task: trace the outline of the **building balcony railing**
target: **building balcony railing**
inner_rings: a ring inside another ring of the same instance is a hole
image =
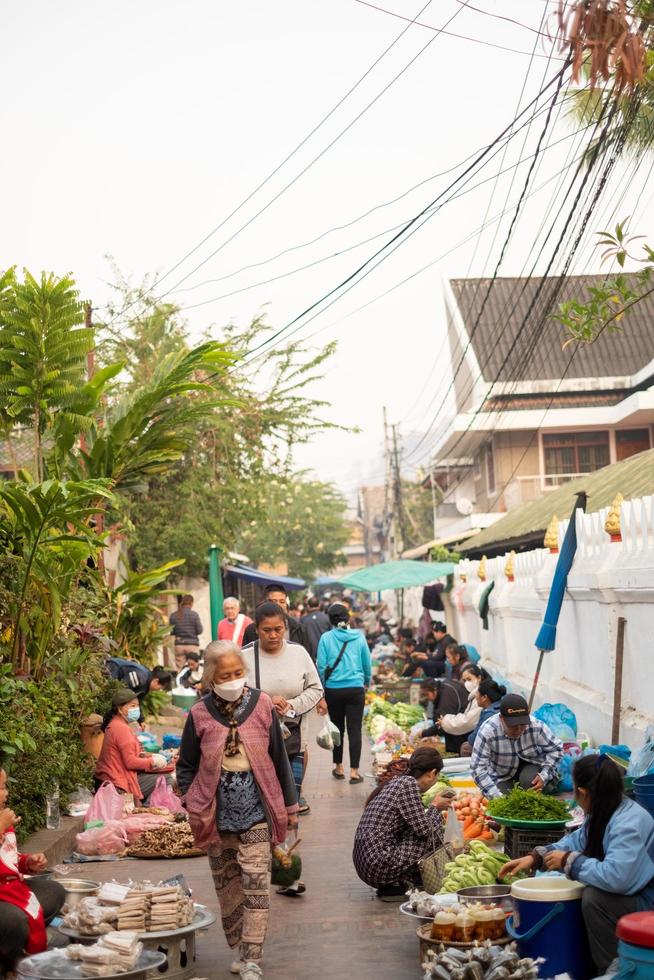
[[[553,473],[549,474],[540,474],[516,476],[505,489],[505,504],[511,508],[538,498],[547,492],[553,490],[569,481],[587,474],[579,473]]]

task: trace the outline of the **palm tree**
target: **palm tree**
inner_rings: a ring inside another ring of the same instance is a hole
[[[85,379],[85,358],[93,346],[93,332],[82,325],[84,320],[83,309],[73,279],[68,276],[58,277],[43,272],[38,281],[25,269],[23,282],[6,283],[0,314],[0,394],[5,421],[29,426],[34,432],[34,463],[36,480],[42,481],[44,473],[44,435],[59,414],[70,414]],[[80,414],[73,421],[81,429],[88,427],[88,419]]]

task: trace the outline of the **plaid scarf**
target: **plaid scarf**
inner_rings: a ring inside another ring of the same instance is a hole
[[[230,757],[237,755],[239,751],[240,739],[238,732],[238,721],[250,699],[250,690],[246,685],[242,694],[238,700],[232,702],[224,700],[218,696],[212,690],[212,695],[215,703],[219,711],[227,717],[229,725],[229,731],[225,747],[225,754]]]

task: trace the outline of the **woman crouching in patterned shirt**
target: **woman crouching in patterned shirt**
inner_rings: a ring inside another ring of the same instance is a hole
[[[409,761],[407,774],[396,776],[382,788],[373,792],[369,798],[355,835],[353,858],[355,869],[360,879],[377,890],[377,896],[383,901],[401,901],[409,886],[421,883],[418,861],[432,852],[443,843],[443,822],[439,810],[449,808],[452,799],[436,796],[431,807],[425,810],[420,797],[436,783],[443,762],[438,750],[423,746],[414,752]]]
[[[298,805],[294,781],[275,708],[268,694],[245,685],[247,670],[238,647],[230,641],[216,641],[206,647],[203,683],[209,693],[190,710],[184,729],[177,768],[177,778],[197,846],[207,850],[222,917],[223,928],[230,948],[239,948],[240,959],[232,963],[232,971],[245,980],[258,980],[262,975],[260,964],[269,915],[271,846],[284,842],[288,829],[296,829]]]

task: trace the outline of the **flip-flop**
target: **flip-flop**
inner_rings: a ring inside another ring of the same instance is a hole
[[[343,780],[346,778],[344,773],[340,773],[335,770],[337,769],[333,769],[332,774],[334,778],[339,780]]]
[[[362,783],[364,782],[364,778],[363,776],[359,776],[357,777],[350,777],[349,782],[349,784],[353,785]]]
[[[297,898],[302,896],[306,891],[306,886],[301,882],[295,887],[291,886],[277,889],[277,894],[288,897]]]

